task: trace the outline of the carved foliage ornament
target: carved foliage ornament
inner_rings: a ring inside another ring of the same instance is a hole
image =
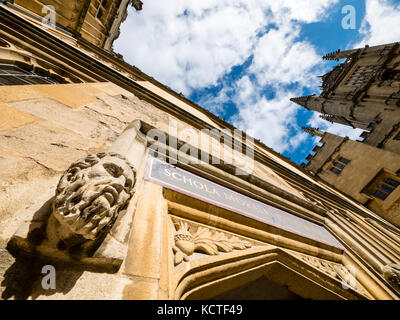
[[[65,172],[62,176],[57,187],[52,209],[52,215],[58,223],[54,230],[47,230],[66,245],[75,245],[79,242],[98,239],[112,226],[121,210],[127,206],[134,191],[135,179],[135,170],[125,158],[119,154],[100,152],[74,162]]]
[[[208,228],[200,227],[197,228],[196,232],[191,233],[189,230],[189,226],[186,222],[182,222],[177,223],[177,230],[174,237],[174,243],[173,250],[175,255],[174,260],[175,265],[179,264],[183,261],[189,261],[189,257],[196,251],[210,255],[216,255],[220,252],[231,252],[234,250],[242,250],[252,247],[251,243],[234,236],[229,237],[225,234],[221,232],[212,231]]]

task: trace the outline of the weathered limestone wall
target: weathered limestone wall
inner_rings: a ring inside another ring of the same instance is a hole
[[[323,144],[321,147],[311,159],[307,158],[309,162],[306,167],[309,171],[316,172],[323,166],[332,159],[332,156],[336,149],[340,146],[344,139],[344,138],[329,133],[325,133],[323,137],[319,142]]]
[[[362,203],[366,203],[369,198],[366,194],[361,193],[363,187],[366,187],[377,174],[384,168],[390,172],[396,173],[400,167],[398,154],[381,149],[378,149],[362,143],[350,140],[346,140],[342,145],[339,152],[333,153],[331,157],[333,159],[339,155],[350,160],[339,176],[330,171],[331,161],[327,162],[324,166],[322,172],[319,174],[322,179],[333,185],[338,189]],[[399,195],[396,189],[387,200],[388,204],[384,207],[375,201],[368,206],[386,219],[396,225],[400,225]],[[379,166],[375,165],[379,162]]]
[[[399,168],[398,155],[384,150],[380,150],[348,139],[342,146],[338,154],[343,157],[351,160],[349,164],[348,163],[339,176],[329,171],[330,162],[326,165],[320,175],[322,179],[335,186],[347,194],[360,201],[364,202],[368,199],[360,193],[360,186],[366,186],[378,173],[383,168],[384,168],[395,173]],[[377,162],[381,165],[379,167],[375,166]],[[336,156],[334,154],[332,158]]]
[[[150,118],[153,111],[146,104],[127,92],[113,85],[106,83],[102,84],[87,84],[50,86],[46,85],[5,87],[0,88],[0,168],[1,191],[0,196],[0,233],[2,237],[9,235],[4,226],[9,225],[5,215],[18,209],[36,198],[37,193],[32,191],[47,190],[54,182],[62,171],[68,167],[70,163],[90,153],[105,150],[129,122],[137,118],[138,112]],[[122,93],[127,98],[122,98]]]
[[[38,17],[45,17],[50,11],[44,6],[53,6],[55,10],[57,24],[67,30],[80,33],[85,39],[102,48],[107,39],[108,43],[105,49],[109,50],[124,16],[126,13],[127,1],[124,1],[121,5],[121,1],[110,1],[108,6],[102,10],[106,10],[99,19],[97,17],[97,9],[102,1],[93,1],[89,4],[85,1],[65,1],[49,0],[45,1],[39,0],[12,0],[14,5],[28,11]]]
[[[74,161],[90,153],[107,150],[111,144],[130,122],[139,117],[152,125],[161,126],[159,122],[167,123],[168,117],[159,110],[128,92],[110,83],[100,83],[92,84],[45,85],[0,87],[0,284],[0,297],[27,298],[19,286],[30,279],[36,279],[32,273],[39,274],[42,267],[33,265],[28,261],[15,261],[5,248],[7,242],[24,220],[29,220],[36,210],[54,195],[55,188],[62,172]],[[113,291],[121,280],[106,280],[114,275],[92,273],[67,269],[57,274],[62,296],[74,287],[73,297],[78,298],[120,298],[122,295]],[[80,278],[80,282],[93,287],[93,290],[84,289],[79,285],[73,286],[74,278]],[[30,285],[41,287],[39,282]],[[112,289],[107,283],[113,283]],[[21,280],[15,282],[15,277]],[[88,277],[88,281],[83,280]]]

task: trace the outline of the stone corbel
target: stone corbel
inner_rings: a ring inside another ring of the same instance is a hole
[[[50,199],[34,214],[32,219],[24,222],[10,240],[8,244],[8,249],[14,256],[25,255],[36,257],[42,259],[76,265],[107,272],[116,272],[122,264],[127,252],[127,242],[135,206],[135,193],[137,186],[137,172],[144,166],[147,140],[144,134],[140,132],[141,126],[141,121],[133,121],[124,131],[113,144],[108,151],[92,154],[71,164],[61,177],[56,189],[55,196]]]

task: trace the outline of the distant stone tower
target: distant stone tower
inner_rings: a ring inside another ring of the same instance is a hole
[[[366,144],[400,154],[400,43],[389,44],[345,51],[338,50],[323,57],[328,60],[346,59],[345,61],[326,74],[322,76],[322,86],[323,90],[320,96],[314,95],[290,99],[294,102],[308,109],[322,113],[321,118],[333,123],[337,123],[367,130],[362,135]]]
[[[320,96],[315,95],[293,98],[292,101],[310,110],[322,113],[321,118],[327,121],[365,130],[361,135],[362,141],[354,141],[311,128],[303,129],[314,136],[320,136],[322,145],[314,148],[313,153],[307,157],[308,163],[302,166],[325,181],[357,200],[395,224],[400,226],[400,156],[400,43],[383,45],[344,51],[339,50],[322,57],[328,60],[347,59],[322,77],[322,86],[323,90]]]

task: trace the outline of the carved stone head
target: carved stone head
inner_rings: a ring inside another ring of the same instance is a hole
[[[51,215],[57,220],[59,226],[55,237],[62,240],[75,238],[74,246],[79,238],[83,242],[87,240],[95,240],[100,237],[105,227],[109,227],[113,224],[121,210],[126,207],[132,195],[135,182],[135,171],[124,157],[115,153],[101,153],[92,154],[73,163],[66,171],[61,178],[57,187]]]

